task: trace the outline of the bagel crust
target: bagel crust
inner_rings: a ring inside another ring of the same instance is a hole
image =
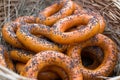
[[[117,51],[115,43],[110,39],[107,37],[101,34],[97,34],[97,35],[90,39],[84,42],[74,46],[71,46],[67,54],[77,62],[78,62],[78,63],[81,67],[80,69],[83,74],[85,80],[100,80],[96,77],[99,76],[107,76],[112,72],[115,67],[117,60]],[[98,46],[103,50],[104,56],[102,63],[96,68],[92,70],[90,69],[85,68],[82,64],[80,54],[81,56],[81,52],[83,48],[87,47],[88,46]]]
[[[48,50],[50,51],[43,51],[37,54],[30,60],[28,62],[25,66],[24,70],[21,72],[21,75],[31,78],[37,78],[38,72],[42,70],[42,68],[47,67],[45,66],[55,65],[59,67],[60,67],[65,70],[65,71],[68,75],[69,76],[69,80],[83,80],[82,74],[79,72],[79,67],[74,65],[72,61],[72,59],[61,53],[60,52],[52,51]]]

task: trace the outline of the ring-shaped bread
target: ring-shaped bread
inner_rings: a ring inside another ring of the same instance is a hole
[[[40,34],[45,36],[52,40],[53,41],[57,43],[64,44],[70,44],[78,42],[81,42],[86,40],[92,37],[96,34],[99,33],[100,24],[99,19],[98,19],[95,17],[91,15],[87,14],[81,14],[83,15],[78,14],[76,15],[72,15],[64,18],[60,20],[51,27],[50,31],[47,31],[48,34],[47,35],[45,31],[44,31],[40,33]],[[77,30],[69,32],[65,32],[66,30],[71,28],[75,26],[79,26],[80,25],[86,25]]]
[[[46,31],[46,35],[48,32],[47,32],[50,27],[46,26],[47,25],[37,24],[31,24],[29,25],[24,25],[19,28],[16,33],[17,37],[22,44],[28,49],[34,52],[39,52],[43,50],[50,50],[63,51],[67,48],[66,47],[65,45],[57,44],[51,41],[47,40],[46,39],[34,36],[33,34],[38,34],[40,32],[39,28],[42,28],[42,32],[45,31]],[[44,28],[45,27],[47,28]]]
[[[32,58],[32,57],[35,53],[30,51],[18,49],[14,49],[10,51],[9,52],[9,56],[10,56],[12,60],[18,61],[23,63],[27,63],[28,60]]]
[[[31,59],[29,60],[27,64],[26,64],[24,69],[21,73],[22,76],[25,76],[31,78],[37,78],[38,74],[43,68],[47,66],[54,65],[59,67],[63,69],[68,74],[69,80],[83,80],[82,74],[81,74],[79,70],[79,66],[75,65],[73,61],[70,57],[67,56],[62,53],[56,51],[52,51],[48,50],[49,51],[43,51],[37,54]]]
[[[60,78],[59,75],[54,72],[47,70],[44,71],[39,73],[38,75],[38,79],[43,80],[55,80],[59,78]],[[26,64],[17,62],[16,65],[16,70],[19,75],[20,73],[24,68]]]
[[[84,41],[84,42],[77,45],[77,43],[75,46],[71,46],[68,51],[67,53],[68,55],[69,56],[77,62],[81,67],[80,69],[83,74],[85,80],[100,80],[96,77],[99,76],[108,76],[113,70],[116,64],[117,60],[117,55],[118,57],[117,53],[116,46],[114,42],[109,38],[104,35],[100,34],[97,34],[97,35],[93,37],[88,40]],[[104,56],[102,63],[96,68],[91,70],[91,69],[86,68],[82,65],[81,56],[80,57],[82,49],[86,47],[87,47],[89,46],[98,46],[103,50]]]
[[[74,3],[75,7],[75,10],[73,14],[88,14],[94,16],[95,16],[99,19],[100,23],[100,26],[99,33],[103,33],[106,26],[106,22],[104,18],[99,14],[101,13],[95,13],[97,12],[87,9],[89,10],[84,9],[79,5],[76,3]]]
[[[2,45],[0,45],[0,65],[1,65],[13,71],[15,71],[15,69],[12,61],[10,57],[9,56],[8,52],[4,46]]]
[[[59,11],[54,14],[52,14],[46,17],[43,15],[39,15],[41,16],[37,17],[36,22],[39,23],[46,24],[44,25],[51,26],[52,25],[60,19],[70,15],[74,12],[75,8],[74,4],[72,0],[61,0],[64,2],[62,7]],[[55,9],[53,10],[57,10],[59,9]],[[58,3],[58,5],[59,5],[59,4]],[[46,9],[45,8],[45,10],[46,10]],[[52,12],[52,11],[51,10],[51,12]],[[46,14],[46,13],[45,12],[45,14]]]
[[[72,13],[74,10],[74,5],[72,1],[70,0],[63,0],[61,2],[61,0],[56,3],[46,8],[38,14],[40,15],[36,17],[32,16],[28,16],[18,17],[15,21],[4,24],[3,28],[2,29],[2,35],[5,41],[12,45],[13,46],[19,48],[25,48],[19,41],[16,37],[16,30],[23,25],[27,23],[39,23],[46,24],[50,25],[53,24],[58,20],[71,14],[72,14]],[[43,17],[44,15],[45,19]],[[56,8],[58,9],[53,9]],[[57,14],[54,14],[55,13]]]

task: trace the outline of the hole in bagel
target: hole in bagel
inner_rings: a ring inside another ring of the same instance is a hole
[[[89,52],[85,52],[83,51],[81,55],[82,55],[82,61],[84,66],[86,67],[93,64],[94,60],[92,58],[92,56],[91,58],[89,54],[91,54]]]
[[[104,57],[104,55],[101,48],[96,46],[91,46],[93,47],[86,47],[82,50],[81,55],[82,62],[83,66],[89,69],[94,69],[98,67],[102,62]]]
[[[44,67],[41,71],[39,71],[37,78],[39,80],[69,80],[67,79],[65,78],[69,76],[65,74],[67,74],[64,69],[62,69],[62,68],[55,65],[52,65]],[[64,72],[62,74],[61,70],[62,71]],[[65,75],[66,75],[66,76],[65,77]]]

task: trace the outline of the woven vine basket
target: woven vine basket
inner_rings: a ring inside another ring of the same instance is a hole
[[[120,41],[120,0],[74,0],[86,9],[91,9],[98,12],[105,18],[107,25],[105,30],[103,34],[104,34],[111,38],[117,45],[118,51],[118,55],[119,57],[118,62],[115,68],[112,76],[110,77],[104,77],[102,76],[100,77],[105,79],[112,80],[120,80],[120,76],[119,78],[120,72]],[[8,22],[15,19],[16,18],[20,16],[29,15],[35,15],[41,10],[47,6],[58,0],[0,0],[0,35],[0,44],[1,44],[5,45],[8,50],[11,49],[11,46],[5,42],[2,38],[1,29],[4,23]],[[11,71],[4,67],[0,66],[0,80],[31,80],[24,77],[20,76],[17,74]],[[116,77],[117,76],[119,77]]]

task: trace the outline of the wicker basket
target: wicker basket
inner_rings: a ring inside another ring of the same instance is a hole
[[[17,2],[18,4],[18,0],[0,0],[0,25],[3,21],[7,21],[4,19],[8,19],[12,17],[12,13],[13,15],[15,11],[14,8],[16,5]],[[9,12],[10,12],[10,13],[9,14]]]
[[[118,53],[120,53],[120,0],[112,0],[114,1],[110,0],[74,0],[76,1],[85,8],[89,8],[100,12],[101,14],[102,15],[103,15],[107,22],[107,28],[105,30],[104,34],[108,36],[115,41],[118,46]],[[40,11],[42,9],[46,7],[44,6],[51,4],[51,2],[56,1],[54,0],[24,0],[0,0],[0,32],[2,27],[2,26],[4,23],[12,20],[19,16],[28,15],[34,15]],[[10,77],[15,76],[17,76],[16,79],[14,77],[14,80],[22,80],[26,80],[26,79],[20,76],[13,73],[5,68],[0,66],[0,80],[7,80],[11,79],[11,80],[13,79],[9,77],[12,76]],[[114,72],[115,77],[116,75],[120,75],[120,69],[119,64],[120,59],[118,59],[118,64],[115,69]],[[5,44],[8,48],[11,46],[6,43],[6,42],[2,40],[2,37],[0,37],[0,42],[1,44]],[[3,76],[7,74],[8,74],[7,76]]]

